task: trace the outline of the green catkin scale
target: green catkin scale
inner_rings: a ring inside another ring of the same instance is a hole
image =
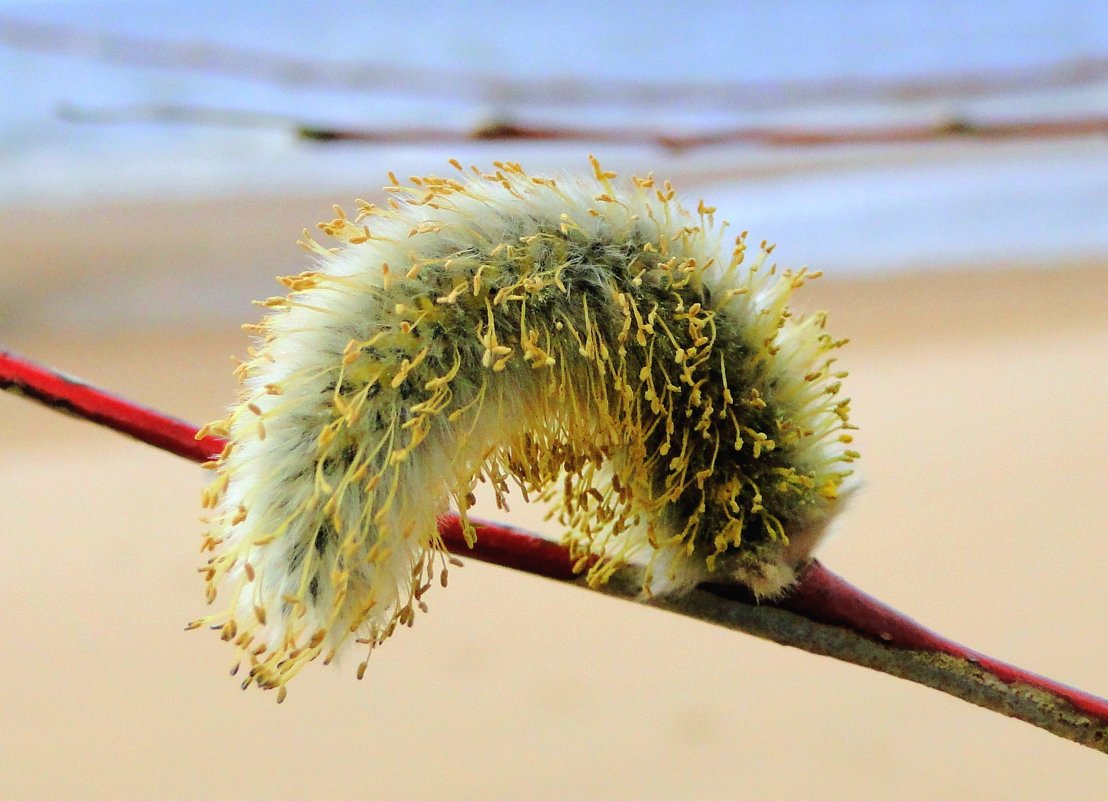
[[[824,315],[792,318],[786,306],[792,291],[813,275],[766,267],[767,246],[748,261],[744,235],[724,248],[724,228],[702,202],[694,215],[679,207],[671,187],[648,178],[620,181],[594,161],[591,177],[530,177],[515,163],[497,163],[495,172],[412,179],[408,187],[393,179],[386,208],[360,202],[355,220],[342,214],[320,228],[345,246],[329,251],[305,237],[319,268],[282,280],[290,294],[263,302],[272,312],[256,329],[263,340],[240,369],[244,395],[227,419],[206,428],[230,439],[203,501],[214,517],[203,547],[214,554],[204,569],[210,602],[220,589],[230,597],[225,610],[195,623],[217,625],[251,668],[243,684],[281,688],[307,662],[321,655],[326,662],[351,637],[372,647],[411,619],[444,560],[435,520],[452,500],[464,520],[478,482],[488,482],[500,500],[511,484],[552,509],[590,582],[602,583],[622,564],[640,565],[644,595],[680,592],[705,579],[740,581],[765,596],[789,586],[842,500],[854,453],[833,352],[842,344],[824,332]]]

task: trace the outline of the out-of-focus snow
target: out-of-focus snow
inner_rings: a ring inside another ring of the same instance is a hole
[[[467,126],[493,117],[579,124],[664,125],[683,130],[746,125],[846,125],[938,122],[960,116],[983,120],[1107,113],[1106,85],[965,99],[887,100],[725,109],[674,102],[649,108],[539,107],[498,100],[414,97],[393,91],[360,92],[274,83],[214,73],[143,67],[0,44],[0,208],[69,207],[140,198],[328,195],[341,202],[379,187],[388,168],[402,175],[444,170],[451,155],[485,167],[496,158],[517,160],[533,171],[583,168],[590,149],[616,168],[671,176],[683,194],[702,195],[737,226],[779,243],[783,261],[865,272],[914,267],[1086,260],[1108,254],[1108,146],[1096,139],[1016,144],[969,143],[809,149],[713,148],[675,156],[649,148],[488,144],[453,147],[320,145],[295,141],[288,131],[164,124],[76,124],[55,114],[62,103],[94,108],[170,104],[258,111],[323,124],[380,127],[421,124]],[[609,5],[572,1],[539,6],[524,3],[316,4],[286,0],[265,4],[88,2],[0,3],[0,29],[17,21],[68,25],[80,30],[240,47],[339,65],[370,61],[394,68],[474,72],[518,80],[765,81],[841,78],[886,79],[1048,65],[1108,53],[1108,16],[1098,2],[894,4],[789,3]]]

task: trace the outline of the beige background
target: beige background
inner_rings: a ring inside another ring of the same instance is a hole
[[[271,694],[241,693],[227,673],[232,652],[211,633],[181,630],[203,609],[198,564],[200,471],[191,464],[12,397],[0,397],[0,489],[4,557],[0,562],[3,650],[0,673],[0,796],[15,799],[599,798],[1098,799],[1108,798],[1108,759],[1032,728],[895,679],[543,580],[470,562],[430,597],[431,612],[376,653],[361,684],[353,676],[357,659],[304,671],[280,708]],[[865,485],[822,555],[829,565],[873,593],[951,636],[992,654],[1103,695],[1108,691],[1105,514],[1108,274],[1100,264],[1068,265],[1040,272],[956,272],[864,282],[822,280],[803,291],[804,306],[831,308],[831,331],[853,338],[843,355],[854,400]],[[141,280],[79,279],[56,260],[36,275],[9,270],[4,344],[193,421],[213,419],[233,395],[228,356],[242,352],[246,340],[222,314],[184,326],[96,334],[55,320],[73,304],[75,281],[91,314],[141,290]],[[534,511],[518,508],[511,520],[538,528]],[[33,297],[42,318],[16,298],[17,290]]]

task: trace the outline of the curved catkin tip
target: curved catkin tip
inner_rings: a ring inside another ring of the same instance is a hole
[[[809,555],[843,497],[852,460],[847,400],[841,398],[834,353],[843,344],[824,331],[825,315],[791,316],[786,304],[809,275],[768,266],[769,245],[748,256],[746,234],[729,241],[703,201],[692,214],[678,204],[672,186],[649,177],[621,180],[594,160],[584,177],[531,176],[515,163],[496,163],[493,171],[411,178],[407,186],[390,176],[387,204],[359,202],[353,218],[340,210],[319,228],[342,245],[326,249],[304,234],[313,269],[281,280],[290,294],[269,300],[250,359],[239,366],[242,396],[226,420],[210,425],[230,437],[204,501],[217,512],[206,538],[208,596],[222,609],[202,622],[220,627],[251,667],[245,684],[280,689],[311,659],[331,656],[351,637],[372,647],[413,620],[437,574],[445,586],[447,562],[435,521],[452,500],[464,520],[478,482],[486,482],[502,504],[511,485],[552,507],[577,561],[597,585],[625,563],[640,565],[645,595],[680,592],[706,577],[743,582],[761,595],[779,592]]]

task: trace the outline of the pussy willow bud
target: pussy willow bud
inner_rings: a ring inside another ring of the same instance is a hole
[[[621,181],[594,161],[588,177],[532,177],[514,163],[498,163],[493,174],[461,170],[457,176],[392,180],[384,208],[360,201],[353,219],[340,211],[320,228],[343,245],[329,250],[304,237],[317,269],[282,279],[290,294],[261,303],[273,311],[256,327],[261,340],[241,369],[243,395],[227,419],[206,428],[230,438],[204,502],[215,514],[204,548],[214,554],[204,569],[210,600],[227,606],[195,624],[215,624],[250,667],[244,683],[279,689],[309,660],[332,655],[351,638],[372,647],[412,620],[445,560],[435,521],[452,500],[464,522],[477,483],[486,481],[501,501],[511,485],[551,508],[590,583],[602,583],[625,563],[641,567],[643,594],[676,593],[706,579],[741,582],[760,595],[775,595],[792,582],[841,503],[854,454],[833,353],[843,343],[824,332],[823,314],[794,318],[786,307],[793,291],[814,275],[765,265],[772,248],[764,245],[748,260],[745,234],[728,245],[708,206],[689,213],[676,202],[673,189],[648,177]]]

